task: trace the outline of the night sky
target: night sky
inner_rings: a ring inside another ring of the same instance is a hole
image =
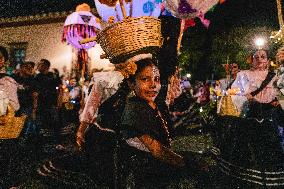
[[[20,16],[33,15],[41,13],[45,13],[63,11],[75,11],[76,6],[79,4],[84,3],[88,3],[91,7],[95,7],[95,4],[93,0],[0,0],[0,17],[9,17]]]
[[[221,5],[216,6],[214,10],[206,15],[210,19],[212,24],[217,28],[228,28],[236,26],[243,26],[247,25],[256,26],[271,26],[276,28],[279,27],[278,24],[276,2],[276,0],[228,0]],[[76,6],[77,5],[84,2],[88,3],[91,7],[95,7],[95,4],[93,0],[0,0],[0,18],[9,17],[30,15],[34,15],[40,13],[45,13],[61,11],[74,11]]]
[[[224,26],[222,27],[243,26],[268,26],[272,27],[279,28],[278,22],[277,11],[276,0],[228,0],[221,5],[216,7],[211,16],[212,23],[217,27]]]
[[[218,24],[222,24],[226,26],[236,25],[241,24],[249,24],[253,23],[257,25],[263,25],[270,24],[277,27],[278,22],[277,17],[276,0],[228,0],[221,5],[217,6],[214,10],[213,18],[218,20]],[[44,13],[60,11],[66,11],[75,10],[76,5],[84,2],[88,3],[91,7],[95,7],[95,4],[93,0],[0,0],[0,18],[8,17],[28,15],[32,15],[40,13]]]

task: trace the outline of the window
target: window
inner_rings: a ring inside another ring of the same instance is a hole
[[[18,43],[13,43],[9,44],[10,46],[10,67],[11,67],[15,68],[18,64],[22,64],[25,60],[26,55],[26,51],[28,43],[26,42],[22,42]]]

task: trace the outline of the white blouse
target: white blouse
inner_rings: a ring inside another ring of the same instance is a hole
[[[111,71],[107,72],[99,72],[95,73],[93,77],[94,83],[91,91],[89,95],[82,113],[80,115],[80,121],[91,124],[89,123],[94,123],[96,120],[98,108],[103,102],[114,94],[118,89],[120,85],[124,78],[120,72],[118,71]]]
[[[232,98],[233,102],[238,109],[238,110],[242,110],[243,106],[243,105],[247,100],[248,99],[244,96],[258,89],[263,81],[264,81],[268,73],[268,70],[261,71],[243,70],[245,71],[240,71],[237,75],[236,79],[232,85],[232,88],[238,88],[240,92],[236,95],[232,96]],[[269,103],[275,99],[277,95],[277,89],[274,85],[278,78],[277,76],[274,76],[267,86],[260,92],[256,95],[254,97],[255,100],[261,103]]]
[[[3,91],[3,98],[8,98],[9,100],[9,102],[13,107],[16,112],[20,107],[18,100],[17,92],[18,84],[13,78],[6,76],[0,79],[0,91]]]

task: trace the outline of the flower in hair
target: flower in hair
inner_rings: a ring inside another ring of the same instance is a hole
[[[130,61],[130,62],[118,64],[115,65],[115,68],[116,70],[121,72],[121,73],[124,77],[125,78],[129,78],[130,75],[134,75],[137,69],[137,66],[135,62],[134,61]]]

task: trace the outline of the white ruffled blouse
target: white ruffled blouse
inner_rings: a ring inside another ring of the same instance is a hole
[[[1,97],[1,98],[5,98],[9,99],[9,102],[13,107],[16,112],[20,107],[17,94],[17,89],[19,85],[18,84],[13,78],[6,76],[0,79],[0,91],[3,91]]]
[[[118,71],[110,71],[108,72],[99,72],[95,73],[93,77],[94,83],[91,91],[89,95],[84,108],[81,114],[80,115],[80,121],[83,122],[88,123],[90,124],[95,122],[96,120],[98,108],[103,102],[114,94],[118,89],[124,78],[122,74]]]
[[[243,70],[245,71],[240,71],[237,75],[236,79],[232,85],[231,87],[233,88],[237,88],[241,91],[236,95],[232,96],[233,103],[234,103],[237,108],[241,111],[243,107],[243,105],[247,100],[248,99],[244,96],[258,89],[266,77],[268,73],[268,70],[262,71]],[[255,100],[261,103],[269,103],[275,99],[277,95],[277,89],[274,85],[278,78],[277,76],[274,76],[267,86],[260,92],[256,95],[254,97]]]

